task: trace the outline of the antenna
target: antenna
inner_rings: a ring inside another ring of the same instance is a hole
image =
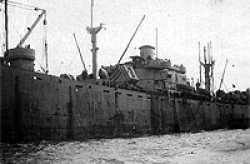
[[[156,39],[155,37],[156,41],[156,56],[158,59],[158,28],[156,28]]]

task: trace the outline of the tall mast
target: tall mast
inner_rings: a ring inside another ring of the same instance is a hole
[[[211,70],[211,84],[212,82],[211,87],[211,91],[214,92],[214,70],[215,60],[213,59],[212,46],[212,42],[211,41],[209,42],[210,56]]]
[[[156,41],[156,56],[158,59],[158,28],[156,28],[156,39],[155,37]]]
[[[90,27],[93,28],[93,10],[94,4],[94,0],[91,0],[91,11],[90,9],[91,15],[91,22]]]
[[[90,33],[91,37],[92,49],[91,48],[92,56],[92,68],[93,78],[97,79],[97,52],[98,48],[96,44],[97,43],[96,38],[97,40],[97,34],[103,27],[101,23],[100,26],[94,27],[93,22],[93,14],[94,0],[91,0],[91,23],[90,27],[87,27],[87,31]]]
[[[211,41],[206,44],[208,45],[203,47],[204,58],[204,62],[203,63],[200,59],[200,42],[198,43],[199,47],[199,55],[200,69],[199,67],[200,71],[200,83],[201,81],[201,66],[205,67],[204,68],[205,76],[205,89],[210,92],[213,92],[214,88],[213,86],[214,84],[213,75],[215,60],[213,60],[213,58],[211,54]],[[212,86],[211,84],[212,82]]]
[[[4,56],[5,58],[8,54],[8,47],[9,40],[8,36],[9,38],[8,33],[8,2],[9,1],[5,0],[5,46],[6,52]]]
[[[201,68],[202,65],[201,64],[200,49],[200,41],[198,42],[199,56],[199,73],[200,77],[199,82],[201,86],[202,81],[202,77]]]

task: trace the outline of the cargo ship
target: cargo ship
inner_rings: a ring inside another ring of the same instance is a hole
[[[87,29],[91,35],[93,64],[92,74],[88,74],[85,68],[77,78],[64,74],[59,76],[49,75],[47,68],[43,73],[34,70],[35,50],[23,44],[41,18],[46,14],[45,10],[35,8],[42,12],[23,38],[15,48],[9,49],[6,34],[6,51],[0,62],[0,84],[1,142],[14,142],[52,140],[58,141],[67,140],[82,140],[94,138],[133,137],[144,135],[189,132],[195,132],[203,130],[211,130],[223,128],[250,128],[250,110],[249,106],[250,96],[250,90],[226,92],[220,89],[216,91],[213,90],[213,73],[214,61],[210,55],[211,43],[203,48],[204,61],[200,61],[200,67],[204,69],[205,88],[201,86],[203,76],[200,69],[200,78],[194,87],[186,76],[186,69],[184,65],[175,65],[168,59],[159,59],[156,54],[154,45],[144,45],[139,48],[138,55],[132,56],[130,61],[121,64],[121,60],[145,17],[143,17],[129,43],[117,64],[101,67],[98,71],[97,62],[97,52],[96,37],[98,32],[102,29],[102,25],[94,28],[92,23]],[[5,13],[6,33],[8,33],[7,1],[5,0]],[[47,46],[45,41],[45,50]]]

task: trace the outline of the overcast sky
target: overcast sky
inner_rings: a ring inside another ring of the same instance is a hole
[[[95,0],[94,17],[94,22],[96,26],[101,22],[106,24],[106,30],[101,31],[98,35],[98,65],[108,65],[116,63],[124,49],[141,18],[145,14],[146,18],[127,52],[123,61],[128,61],[130,56],[139,54],[138,47],[144,44],[148,44],[155,45],[155,28],[158,27],[159,33],[159,57],[170,59],[173,64],[184,64],[187,68],[187,73],[188,77],[198,78],[198,40],[204,45],[211,40],[213,48],[213,55],[216,60],[215,71],[215,77],[216,87],[218,87],[225,62],[228,57],[229,63],[225,76],[225,86],[222,88],[232,89],[232,84],[236,85],[238,89],[245,89],[250,87],[250,59],[249,55],[250,49],[250,0],[152,0],[151,0]],[[74,75],[78,74],[82,71],[82,66],[80,60],[73,38],[72,33],[76,32],[87,67],[91,72],[90,36],[85,29],[90,23],[90,0],[75,0],[71,1],[67,0],[14,0],[20,2],[36,6],[47,10],[49,54],[49,59],[50,73],[57,75],[61,73],[70,73]],[[11,7],[10,10],[10,43],[13,48],[25,32],[25,27],[30,26],[32,22],[39,14],[34,11],[25,11]],[[44,58],[41,50],[42,46],[43,30],[41,22],[26,42],[36,49],[37,61],[42,64]],[[3,15],[1,15],[1,21],[3,21]],[[0,38],[3,39],[3,31]]]

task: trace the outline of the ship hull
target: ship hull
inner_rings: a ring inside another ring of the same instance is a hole
[[[90,138],[105,138],[135,136],[147,134],[153,134],[177,132],[193,132],[203,130],[211,130],[221,128],[248,128],[250,124],[249,120],[250,116],[250,110],[249,105],[227,104],[202,100],[198,100],[182,97],[176,97],[169,95],[163,95],[113,88],[61,78],[54,76],[16,69],[10,67],[5,65],[0,65],[0,86],[1,134],[1,141],[6,142],[31,141],[42,140],[82,140]]]

